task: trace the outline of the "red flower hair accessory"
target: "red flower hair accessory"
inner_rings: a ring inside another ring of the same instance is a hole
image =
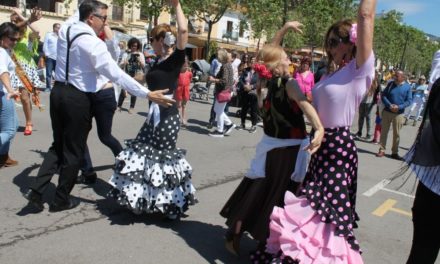
[[[269,79],[273,78],[272,77],[272,73],[268,70],[264,64],[255,64],[253,68],[258,74],[260,78]]]

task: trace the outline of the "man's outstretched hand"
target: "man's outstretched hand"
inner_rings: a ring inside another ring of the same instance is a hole
[[[160,105],[164,107],[168,107],[172,106],[175,102],[176,101],[165,96],[165,92],[166,93],[170,90],[168,89],[162,89],[164,90],[150,91],[148,94],[147,98],[151,101]]]

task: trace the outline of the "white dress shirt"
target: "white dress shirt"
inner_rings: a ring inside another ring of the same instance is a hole
[[[68,82],[81,91],[94,93],[100,90],[104,85],[110,81],[119,85],[133,95],[140,97],[146,97],[149,92],[149,90],[140,84],[122,70],[116,63],[108,49],[105,42],[98,38],[91,27],[77,18],[78,12],[74,16],[68,19],[62,26],[59,32],[57,48],[57,63],[55,73],[55,81],[65,82],[65,73],[67,50],[67,29],[71,25],[70,34],[71,41],[77,34],[85,32],[91,35],[83,35],[77,38],[72,44],[70,50],[69,71]]]
[[[44,55],[48,58],[55,60],[57,59],[57,47],[58,35],[53,32],[50,32],[46,34],[43,45],[43,49]]]

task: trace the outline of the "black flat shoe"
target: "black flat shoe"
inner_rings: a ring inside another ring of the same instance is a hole
[[[77,177],[76,182],[78,184],[92,184],[96,183],[97,177],[97,176],[96,172],[94,172],[90,174],[82,174]]]
[[[41,194],[31,189],[30,189],[25,193],[23,193],[23,197],[29,201],[29,205],[33,206],[35,208],[39,211],[43,211],[44,209],[44,203],[41,198]]]
[[[72,197],[71,197],[67,203],[60,205],[55,203],[51,203],[49,207],[49,212],[53,212],[52,213],[61,211],[68,210],[72,209],[78,206],[80,203],[79,199]]]
[[[228,231],[225,235],[225,247],[229,252],[238,257],[240,256],[240,248],[241,234],[233,234],[232,232]]]

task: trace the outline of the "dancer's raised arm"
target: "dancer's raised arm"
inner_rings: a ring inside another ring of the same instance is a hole
[[[356,44],[357,48],[356,55],[356,62],[358,68],[363,65],[370,55],[372,51],[373,43],[374,22],[376,5],[376,0],[361,0],[359,7],[357,21],[357,37]]]
[[[187,24],[188,24],[187,20],[184,14],[179,0],[171,0],[170,3],[174,8],[176,13],[177,29],[177,40],[176,47],[181,50],[184,50],[186,45],[188,41],[188,28]]]
[[[288,21],[290,22],[286,22],[284,26],[279,30],[276,33],[271,43],[273,45],[280,45],[283,38],[286,33],[291,29],[296,32],[302,33],[301,27],[304,25],[297,21]]]

